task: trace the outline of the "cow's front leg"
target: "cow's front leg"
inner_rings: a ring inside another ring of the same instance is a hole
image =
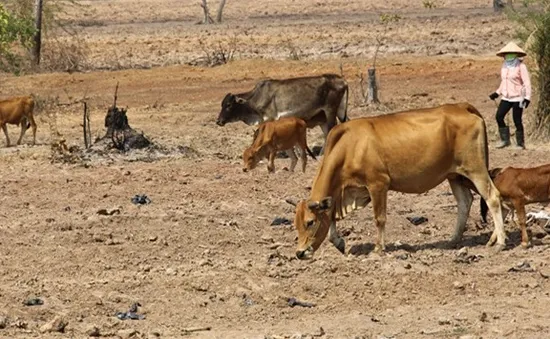
[[[7,125],[5,124],[4,124],[1,126],[4,133],[6,137],[6,147],[9,147],[10,145],[10,141],[7,129]]]
[[[336,227],[335,221],[332,221],[330,225],[329,232],[329,239],[332,244],[343,254],[345,254],[345,240],[341,237],[338,235]]]
[[[377,229],[377,240],[374,251],[378,253],[385,251],[385,226],[386,220],[387,198],[387,187],[382,184],[375,184],[368,187],[370,194],[373,207],[375,221]]]
[[[268,162],[267,168],[269,173],[270,172],[271,173],[275,171],[274,162],[276,154],[276,152],[277,151],[273,150],[271,152],[270,150]]]

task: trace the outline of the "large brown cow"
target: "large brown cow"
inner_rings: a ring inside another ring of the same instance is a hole
[[[508,212],[516,210],[522,235],[522,240],[521,244],[524,248],[529,246],[529,238],[526,229],[526,218],[525,205],[539,202],[542,203],[550,202],[550,164],[547,164],[532,168],[517,168],[511,167],[490,169],[489,173],[495,185],[501,194],[504,207],[503,218],[505,219]],[[482,199],[480,204],[482,221],[486,222],[487,210],[487,203]]]
[[[461,240],[473,199],[469,186],[463,183],[470,181],[487,201],[495,222],[495,229],[488,245],[498,242],[497,251],[505,246],[506,235],[504,231],[499,193],[488,175],[488,150],[485,122],[477,110],[467,102],[366,118],[356,119],[337,126],[328,135],[325,155],[314,179],[309,199],[301,201],[296,205],[295,226],[298,232],[297,258],[309,258],[317,250],[328,234],[331,242],[344,254],[345,242],[337,233],[336,221],[343,218],[353,210],[364,207],[372,201],[374,217],[378,232],[375,251],[383,251],[385,247],[384,234],[386,215],[387,194],[389,190],[407,193],[424,193],[447,179],[458,204],[458,217],[451,243],[455,244]]]
[[[36,134],[37,126],[34,120],[33,112],[34,108],[34,100],[29,96],[22,97],[16,97],[0,101],[0,125],[6,137],[6,146],[11,146],[6,124],[21,125],[21,131],[20,136],[17,142],[18,146],[21,142],[23,137],[27,129],[32,125],[33,133],[33,145],[35,145],[36,139]]]
[[[221,109],[216,123],[221,126],[231,122],[242,121],[248,125],[257,125],[265,121],[277,120],[282,117],[290,116],[297,117],[305,121],[309,129],[320,125],[326,138],[331,128],[337,124],[337,119],[341,122],[347,121],[348,84],[341,76],[333,74],[325,74],[320,76],[303,77],[277,80],[268,80],[260,81],[251,92],[236,94],[227,94],[221,103]]]

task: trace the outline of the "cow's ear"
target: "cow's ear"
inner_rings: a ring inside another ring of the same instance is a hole
[[[332,206],[332,198],[330,197],[324,197],[320,202],[320,209],[323,210],[327,210],[331,208]]]
[[[332,198],[330,197],[326,197],[319,201],[310,201],[308,204],[308,208],[313,211],[320,212],[326,211],[327,210],[331,208],[332,204]]]
[[[245,104],[246,102],[246,100],[240,97],[235,97],[235,102],[239,104]]]

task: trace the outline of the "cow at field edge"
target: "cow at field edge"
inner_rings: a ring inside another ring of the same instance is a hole
[[[286,117],[278,120],[265,122],[260,125],[255,136],[253,144],[244,151],[243,156],[244,167],[242,171],[246,171],[254,169],[259,161],[268,156],[269,159],[267,168],[269,172],[274,172],[274,160],[277,152],[286,150],[291,159],[290,171],[293,172],[298,160],[293,149],[297,145],[301,150],[302,172],[305,172],[307,161],[306,151],[314,160],[316,158],[307,145],[307,136],[306,125],[304,121],[298,118],[292,117]]]
[[[490,169],[489,173],[501,195],[504,207],[503,218],[505,219],[509,211],[513,212],[515,210],[517,213],[522,236],[522,240],[521,244],[524,248],[529,246],[529,238],[526,229],[526,218],[525,205],[533,203],[543,203],[550,202],[550,164],[544,165],[532,168],[517,168],[511,167]],[[482,221],[486,222],[487,210],[487,203],[482,199],[480,204]]]
[[[473,199],[469,186],[463,183],[470,181],[487,202],[495,222],[495,228],[487,246],[497,243],[496,250],[501,250],[505,245],[506,235],[504,231],[499,192],[488,175],[488,148],[485,122],[479,112],[468,103],[460,103],[352,120],[337,126],[329,133],[324,157],[315,176],[309,198],[296,204],[296,213],[294,223],[298,233],[297,257],[301,259],[310,258],[328,235],[331,242],[341,253],[345,252],[345,242],[336,231],[336,221],[342,219],[353,210],[362,208],[372,201],[375,223],[378,231],[375,251],[383,251],[385,247],[384,235],[386,218],[387,194],[389,190],[406,193],[423,193],[448,180],[458,205],[458,217],[451,244],[456,245],[462,237]]]
[[[227,123],[242,121],[248,125],[256,125],[266,121],[276,120],[282,117],[293,116],[304,120],[309,129],[320,125],[325,136],[337,123],[337,119],[341,122],[347,121],[348,84],[341,76],[333,74],[325,74],[320,76],[302,77],[278,80],[273,79],[261,81],[249,92],[238,94],[227,94],[221,103],[221,110],[216,122],[219,126],[223,126]]]
[[[20,136],[17,142],[19,146],[27,129],[32,125],[33,133],[33,145],[35,145],[36,139],[36,134],[37,126],[34,120],[33,112],[34,108],[34,100],[29,96],[25,96],[23,97],[16,97],[0,101],[0,125],[6,137],[6,146],[10,147],[10,141],[7,128],[7,124],[20,125],[21,127],[21,131]]]

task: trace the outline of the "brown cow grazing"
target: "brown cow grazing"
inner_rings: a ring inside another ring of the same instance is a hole
[[[286,150],[291,159],[290,171],[294,171],[296,165],[298,160],[293,150],[294,146],[298,146],[301,150],[302,171],[305,172],[307,161],[306,150],[313,159],[317,159],[308,147],[307,142],[306,123],[301,119],[293,117],[289,117],[278,120],[261,123],[257,131],[256,130],[253,144],[244,151],[243,156],[244,166],[243,171],[253,170],[261,159],[269,157],[267,168],[269,172],[274,172],[274,160],[277,152]]]
[[[508,212],[517,212],[519,223],[521,229],[522,239],[521,245],[524,247],[529,247],[529,238],[526,229],[526,218],[525,205],[535,203],[543,203],[550,202],[550,164],[544,165],[532,168],[517,168],[511,167],[490,169],[489,173],[495,185],[501,194],[501,198],[504,206],[503,217],[505,219]],[[487,203],[482,199],[480,204],[482,221],[486,222],[487,212]]]
[[[407,193],[423,193],[448,180],[458,205],[458,217],[451,244],[455,245],[461,240],[473,199],[470,189],[463,183],[470,181],[487,201],[495,222],[495,229],[488,246],[497,242],[496,251],[504,249],[506,237],[504,230],[499,193],[488,175],[488,148],[485,122],[479,112],[468,103],[461,103],[351,120],[335,127],[328,135],[325,155],[314,179],[309,199],[296,203],[296,213],[294,223],[298,233],[297,258],[302,259],[310,258],[327,236],[335,247],[344,254],[345,241],[337,234],[336,221],[342,219],[353,210],[365,207],[371,200],[378,233],[375,251],[383,251],[385,247],[384,235],[386,219],[387,194],[389,190]]]
[[[34,106],[34,100],[29,96],[22,97],[16,97],[0,101],[0,125],[6,137],[6,147],[11,146],[6,124],[21,125],[21,133],[17,143],[19,146],[27,129],[32,125],[33,133],[33,145],[35,145],[36,139],[36,132],[37,126],[34,120],[33,114]]]

